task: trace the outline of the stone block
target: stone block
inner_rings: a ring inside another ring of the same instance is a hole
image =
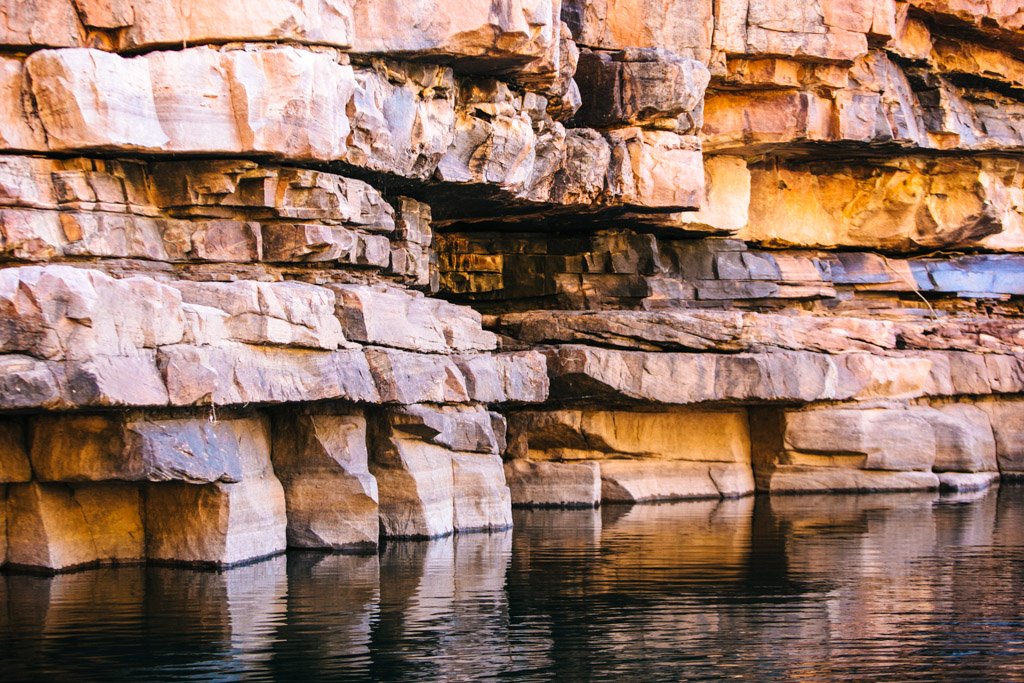
[[[752,471],[748,463],[712,464],[699,462],[668,460],[637,460],[603,459],[599,461],[601,476],[601,503],[629,503],[706,498],[736,497],[754,493],[754,482]]]
[[[177,0],[168,2],[163,0],[130,0],[127,16],[116,22],[100,21],[99,26],[105,28],[122,28],[117,45],[121,49],[131,49],[211,43],[215,44],[239,41],[254,41],[293,42],[330,45],[341,48],[349,47],[353,40],[353,12],[350,0],[228,0],[216,3],[204,3],[198,6]],[[76,0],[75,5],[97,9],[109,4]],[[90,26],[97,26],[97,20],[86,14],[85,21]]]
[[[625,3],[614,0],[565,0],[562,4],[562,17],[571,30],[575,41],[581,45],[596,49],[619,50],[632,47],[647,48],[663,48],[705,63],[710,60],[713,25],[713,2],[706,0],[691,2],[683,0],[640,0]]]
[[[1019,476],[1024,472],[1024,401],[1009,399],[999,399],[1001,400],[980,402],[976,405],[988,414],[994,434],[999,471],[1004,475]]]
[[[676,410],[642,411],[579,409],[564,409],[540,412],[528,411],[514,413],[513,431],[527,442],[527,457],[533,460],[576,460],[630,458],[649,460],[742,463],[749,462],[750,445],[745,411]]]
[[[27,482],[32,479],[32,469],[28,457],[23,427],[20,422],[8,419],[0,422],[0,484]]]
[[[581,55],[575,77],[580,88],[582,103],[574,120],[578,125],[599,128],[624,125],[636,125],[676,131],[685,134],[698,133],[702,122],[703,95],[710,77],[707,68],[699,61],[682,58],[668,51],[655,49],[632,49],[615,53],[584,51]]]
[[[220,309],[228,314],[223,323],[232,340],[246,343],[313,348],[332,350],[344,345],[345,339],[340,325],[335,316],[335,294],[328,288],[294,281],[274,282],[237,281],[233,282],[174,282],[185,303]]]
[[[114,414],[80,414],[39,416],[32,422],[31,457],[35,476],[42,481],[63,481],[67,482],[115,480],[160,482],[177,481],[196,484],[239,481],[243,475],[242,463],[262,427],[260,420],[253,418],[231,418],[214,421],[203,418],[165,418],[128,413]]]
[[[371,0],[354,3],[355,31],[353,48],[356,52],[391,55],[403,58],[427,59],[446,63],[454,60],[459,67],[472,71],[486,70],[491,73],[514,71],[538,59],[557,59],[559,31],[558,3],[547,0],[488,0],[456,6],[436,1],[410,4],[401,0]]]
[[[780,0],[725,0],[716,4],[714,45],[728,54],[753,55],[782,55],[830,61],[850,61],[868,52],[868,37],[889,38],[895,30],[895,8],[891,0],[875,0],[867,2],[852,2],[848,0],[826,0],[818,4],[795,7]]]
[[[511,494],[506,481],[501,456],[493,454],[456,452],[451,455],[453,474],[453,525],[457,531],[493,531],[512,528]]]
[[[856,409],[842,408],[825,408],[787,412],[784,439],[786,450],[785,464],[815,464],[819,461],[824,465],[847,463],[866,470],[929,471],[936,460],[936,436],[926,414],[914,409],[906,409],[898,407]]]
[[[337,550],[371,552],[378,546],[378,491],[376,478],[369,472],[365,418],[358,412],[285,410],[273,414],[273,469],[283,485],[287,512],[287,536],[289,548],[328,548]]]
[[[995,440],[988,413],[972,404],[950,404],[940,408],[937,415],[931,419],[936,441],[936,459],[932,469],[936,472],[989,473],[998,471]]]
[[[1000,473],[993,471],[988,472],[937,472],[941,490],[962,493],[983,491],[1000,482]]]
[[[443,353],[457,351],[492,350],[497,344],[493,334],[482,329],[479,313],[468,307],[458,306],[424,296],[420,293],[392,287],[357,285],[335,285],[331,287],[337,296],[337,316],[348,339],[362,343],[423,352]]]
[[[180,406],[213,404],[222,406],[233,404],[299,402],[332,399],[372,402],[379,402],[381,398],[362,350],[340,350],[332,352],[320,350],[228,344],[217,346],[197,346],[181,344],[161,348],[159,354],[160,371],[165,379],[171,405]]]
[[[566,463],[516,459],[505,462],[505,474],[512,497],[512,505],[522,507],[596,507],[601,499],[601,484],[600,465],[596,462],[576,462]]]
[[[865,165],[800,167],[754,166],[751,170],[750,199],[758,208],[739,235],[745,239],[775,246],[795,245],[825,248],[858,247],[894,251],[985,246],[1016,250],[1021,248],[1022,220],[1016,207],[1021,179],[1016,162],[960,159],[941,162],[925,159],[906,158],[892,161],[883,168]]]
[[[446,448],[422,441],[414,436],[408,436],[392,429],[385,416],[380,418],[371,435],[370,471],[378,481],[380,528],[385,537],[412,538],[432,538],[446,535],[455,531],[454,508],[454,490],[452,453]]]
[[[679,135],[673,132],[635,128],[622,128],[608,131],[606,136],[611,147],[611,158],[608,174],[608,190],[618,203],[652,209],[699,209],[704,197],[704,171],[700,140],[693,136]]]
[[[781,493],[852,492],[862,493],[883,492],[895,492],[939,489],[940,483],[939,477],[932,472],[916,471],[888,471],[856,469],[839,467],[785,466],[778,469],[772,474],[769,486],[763,490],[774,494]]]
[[[200,485],[172,482],[155,483],[147,485],[145,507],[146,533],[146,556],[149,561],[220,567],[226,567],[283,552],[286,547],[286,511],[284,491],[271,466],[269,421],[265,418],[254,418],[255,428],[246,431],[244,444],[239,450],[242,473],[241,480],[236,483],[220,483]]]
[[[0,352],[29,354],[38,358],[54,359],[91,360],[98,356],[133,355],[141,350],[179,342],[183,336],[184,320],[180,295],[173,288],[146,277],[134,277],[117,280],[97,270],[58,265],[6,268],[0,274],[0,314],[6,322],[0,333]]]
[[[138,485],[121,482],[69,484],[31,482],[8,485],[8,558],[9,565],[48,571],[61,571],[89,565],[144,561],[146,542],[143,527],[143,503]]]
[[[496,427],[503,432],[504,422],[500,415],[490,412],[479,406],[439,406],[409,405],[389,411],[391,424],[407,434],[414,435],[428,442],[456,451],[471,452],[498,456],[501,451]]]
[[[394,537],[434,537],[457,531],[507,529],[511,523],[510,495],[502,467],[491,415],[483,409],[417,406],[389,410],[376,417],[371,435],[371,468],[380,485],[380,513],[382,534]]]

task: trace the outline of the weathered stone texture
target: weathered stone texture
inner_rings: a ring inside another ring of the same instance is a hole
[[[0,349],[0,563],[58,571],[87,564],[143,560],[227,566],[297,547],[373,553],[381,537],[425,537],[509,527],[515,506],[583,506],[774,492],[976,490],[1024,473],[1024,176],[1018,156],[1024,145],[1024,19],[1017,4],[955,0],[867,1],[683,0],[226,0],[214,3],[144,0],[0,0]]]
[[[32,482],[8,485],[7,506],[7,560],[11,565],[56,571],[102,563],[143,561],[145,555],[142,497],[138,486],[129,483],[109,482],[72,485],[59,483],[49,484]]]
[[[376,480],[368,468],[366,421],[362,414],[343,412],[306,413],[283,411],[274,415],[273,467],[284,488],[287,519],[287,538],[289,547],[373,551],[378,541],[378,490]]]
[[[153,561],[166,561],[225,567],[283,551],[286,546],[286,508],[284,491],[272,468],[269,420],[264,418],[249,421],[241,428],[239,453],[241,476],[239,482],[198,485],[185,483],[148,484],[145,499],[146,557]]]
[[[258,428],[258,423],[250,419],[207,421],[199,419],[163,419],[141,415],[110,416],[102,414],[40,417],[33,424],[31,455],[33,473],[39,481],[183,481],[191,483],[235,482],[242,478],[243,451],[248,448],[247,433]]]
[[[380,521],[382,533],[394,537],[428,538],[446,535],[455,531],[501,529],[511,527],[511,498],[500,459],[498,442],[491,416],[479,409],[412,407],[393,410],[377,417],[372,432],[373,449],[370,456],[370,470],[377,478],[380,494]]]

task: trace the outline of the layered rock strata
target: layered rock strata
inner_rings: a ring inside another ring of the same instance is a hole
[[[1024,41],[1012,9],[951,2],[830,0],[798,8],[778,0],[561,0],[473,0],[463,3],[363,0],[182,2],[29,0],[0,11],[0,295],[0,565],[57,571],[93,564],[146,561],[228,566],[298,547],[369,553],[386,537],[429,537],[510,527],[512,506],[573,506],[832,490],[975,489],[1024,473],[1024,179],[1020,166]]]

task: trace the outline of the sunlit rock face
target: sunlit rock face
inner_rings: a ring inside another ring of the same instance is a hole
[[[225,567],[297,547],[366,554],[390,537],[424,538],[508,529],[514,507],[573,507],[800,492],[978,489],[1024,473],[1024,260],[1024,67],[1020,9],[1005,3],[828,0],[805,6],[779,0],[421,0],[228,0],[221,2],[25,0],[0,9],[0,344],[0,564],[56,571],[94,564],[153,561]]]

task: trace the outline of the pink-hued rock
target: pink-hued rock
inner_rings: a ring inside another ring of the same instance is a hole
[[[493,71],[510,70],[536,59],[557,58],[560,26],[558,15],[559,2],[548,0],[479,0],[458,5],[438,1],[410,3],[399,0],[361,0],[354,3],[355,31],[353,48],[356,52],[389,54],[397,56],[451,61],[469,70],[489,69]]]
[[[56,265],[3,269],[0,273],[0,314],[6,322],[0,330],[0,351],[7,353],[23,353],[46,359],[92,360],[101,356],[132,355],[142,350],[179,342],[184,332],[184,317],[181,307],[181,296],[173,288],[146,277],[116,280],[97,270]]]

